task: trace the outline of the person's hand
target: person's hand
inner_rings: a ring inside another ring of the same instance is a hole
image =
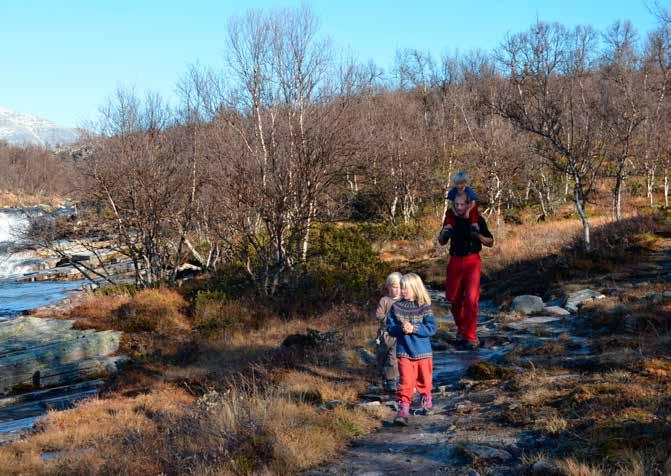
[[[407,321],[403,323],[403,332],[407,334],[411,334],[414,330],[414,329],[413,325],[409,322],[408,323]]]

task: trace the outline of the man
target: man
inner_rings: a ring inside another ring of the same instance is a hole
[[[485,221],[482,217],[478,217],[479,231],[472,229],[467,215],[468,205],[468,196],[464,193],[460,193],[454,198],[453,209],[457,219],[454,228],[450,230],[444,226],[439,237],[440,244],[445,245],[451,238],[450,249],[450,259],[447,267],[445,291],[446,298],[451,304],[451,309],[457,329],[458,346],[467,350],[476,350],[480,344],[476,335],[482,262],[479,254],[483,245],[491,247],[494,241]]]

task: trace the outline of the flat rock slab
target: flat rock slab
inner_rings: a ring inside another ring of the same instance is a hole
[[[118,351],[121,333],[115,331],[73,330],[74,320],[45,319],[28,316],[18,316],[0,321],[0,398],[0,418],[0,443],[16,438],[20,433],[32,427],[38,417],[53,409],[57,410],[71,407],[76,401],[96,395],[103,382],[101,377],[116,373],[127,359],[123,356],[113,356]]]
[[[551,323],[561,321],[561,318],[553,316],[538,316],[521,319],[523,320],[507,323],[504,325],[507,327],[516,330],[525,330],[530,328],[534,328],[545,325]]]
[[[568,296],[564,308],[572,313],[577,313],[579,309],[584,303],[597,299],[602,299],[606,296],[599,292],[589,289],[584,289],[579,291],[571,293]]]
[[[543,311],[543,313],[552,316],[568,316],[572,314],[567,310],[559,306],[546,306]]]

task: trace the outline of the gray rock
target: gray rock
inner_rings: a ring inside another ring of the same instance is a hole
[[[470,444],[465,446],[466,451],[478,458],[484,460],[491,461],[495,461],[502,462],[509,461],[513,458],[511,454],[507,451],[496,448],[483,445]]]
[[[527,315],[537,314],[542,312],[545,306],[541,297],[530,295],[522,295],[514,298],[511,306],[511,310],[522,314]]]
[[[540,459],[531,466],[531,473],[535,475],[550,475],[557,474],[558,470],[556,466],[548,460],[544,459]]]
[[[564,306],[566,310],[572,313],[577,313],[579,309],[584,303],[597,299],[602,299],[606,297],[604,295],[596,291],[589,289],[585,289],[575,292],[569,294],[566,302]]]
[[[364,408],[368,408],[379,407],[381,406],[381,402],[379,401],[371,401],[367,402],[364,402],[357,405],[358,406]]]
[[[376,359],[375,355],[371,352],[364,348],[359,348],[358,347],[357,352],[362,362],[366,365],[372,365],[376,363]]]
[[[546,306],[543,311],[544,314],[547,314],[551,316],[566,316],[570,315],[570,312],[563,308],[558,306]]]
[[[345,403],[341,400],[331,400],[325,403],[325,407],[328,409],[333,409],[344,404]]]
[[[517,330],[525,330],[530,328],[534,328],[553,322],[559,321],[561,319],[553,316],[537,316],[523,319],[519,321],[514,322],[506,323],[506,326],[512,329]]]

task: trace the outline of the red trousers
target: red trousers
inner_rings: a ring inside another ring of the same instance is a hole
[[[477,341],[476,333],[477,327],[479,292],[482,262],[479,254],[474,253],[466,256],[451,256],[447,267],[446,276],[445,294],[446,298],[451,304],[451,310],[456,326],[464,338],[470,341]]]
[[[430,396],[432,388],[432,373],[433,367],[432,362],[432,358],[413,360],[406,358],[398,358],[398,367],[400,378],[397,393],[397,399],[401,402],[411,404],[415,388],[422,395]]]
[[[453,209],[451,207],[446,211],[443,226],[448,225],[454,227],[456,224],[456,216]],[[471,210],[468,215],[469,222],[472,224],[478,224],[478,208],[477,203]]]

